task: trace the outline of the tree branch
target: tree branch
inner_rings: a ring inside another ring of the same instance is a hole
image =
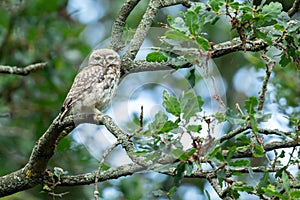
[[[132,161],[140,165],[144,166],[153,164],[152,161],[144,161],[146,160],[144,157],[138,156],[131,154],[130,153],[134,153],[136,150],[134,146],[134,144],[130,138],[131,138],[131,135],[129,135],[123,132],[112,119],[110,116],[102,114],[98,114],[96,117],[97,121],[101,122],[117,139],[118,143],[120,143],[127,153],[129,153],[128,156],[132,159]]]
[[[23,68],[18,67],[14,66],[10,66],[0,65],[0,73],[9,74],[23,75],[24,76],[36,71],[37,71],[44,68],[47,64],[46,62],[41,62],[43,63],[38,63],[29,65]]]
[[[264,106],[265,100],[265,95],[267,91],[267,87],[271,73],[274,67],[275,63],[275,61],[270,60],[266,55],[262,55],[262,58],[265,60],[266,64],[266,75],[265,75],[262,87],[260,91],[259,98],[259,104],[257,109],[260,111],[262,111]]]
[[[266,152],[269,151],[276,150],[274,149],[288,148],[293,147],[300,146],[300,145],[297,141],[291,140],[284,140],[282,141],[274,141],[269,143],[263,144],[263,147]],[[253,156],[251,151],[252,150],[248,148],[246,149],[236,151],[233,157],[236,158],[242,158],[251,157]]]
[[[289,12],[288,10],[288,14],[291,18],[297,11],[298,13],[300,6],[300,0],[295,0],[293,4],[292,8],[290,8]]]
[[[220,138],[219,140],[221,143],[234,137],[239,134],[244,132],[252,128],[249,126],[241,126],[243,127],[239,127],[229,132]],[[280,136],[282,137],[291,135],[292,134],[288,132],[284,132],[277,130],[272,130],[268,129],[258,128],[258,133],[268,135],[275,135]],[[247,134],[246,132],[245,134]]]
[[[81,123],[88,122],[97,124],[101,124],[101,122],[91,121],[91,116],[83,115],[67,116],[61,124],[58,122],[59,116],[55,119],[46,131],[40,138],[36,143],[32,151],[32,153],[27,164],[21,169],[17,171],[7,175],[0,178],[0,197],[6,196],[26,189],[31,188],[38,184],[41,184],[45,175],[45,171],[47,167],[49,159],[53,156],[57,145],[60,140],[74,129],[75,127],[74,121]]]
[[[111,168],[105,171],[102,171],[99,175],[99,182],[102,182],[106,180],[115,179],[119,178],[119,177],[131,175],[136,172],[146,169],[145,167],[133,163],[133,164],[122,165],[122,166],[114,168]],[[86,185],[94,183],[95,181],[96,172],[92,172],[94,173],[88,173],[79,175],[71,176],[64,176],[61,181],[61,186],[69,186],[82,185]]]
[[[107,180],[116,179],[125,176],[131,175],[137,172],[140,172],[147,169],[148,171],[150,166],[143,166],[133,163],[115,167],[114,167],[100,173],[98,178],[98,182],[102,182]],[[60,186],[70,186],[83,185],[87,185],[95,183],[96,171],[91,173],[87,173],[78,175],[65,176],[60,180],[61,182]],[[189,175],[185,175],[186,178],[217,178],[217,170],[205,170],[199,169],[201,170],[196,170],[192,171]],[[175,176],[175,171],[173,166],[168,169],[164,168],[162,171],[158,170],[162,165],[158,164],[153,167],[149,169],[152,169],[156,172],[172,176]],[[281,169],[279,168],[255,167],[251,168],[253,172],[275,172]],[[249,173],[249,167],[245,168],[228,169],[227,176],[228,176],[235,172],[245,173]]]
[[[101,159],[99,164],[98,169],[96,172],[95,177],[95,185],[94,194],[95,200],[98,200],[99,196],[98,184],[99,178],[100,173],[105,161],[108,156],[119,144],[119,142],[117,142],[113,144],[110,148],[105,151]]]
[[[178,66],[173,65],[167,62],[159,62],[161,63],[153,62],[148,62],[144,60],[139,60],[135,61],[129,60],[123,60],[122,71],[122,76],[129,73],[135,73],[145,71],[156,71],[163,70],[178,69]],[[213,49],[207,52],[207,53],[211,58],[215,58],[223,56],[228,54],[231,53],[239,51],[244,51],[244,47],[242,42],[239,38],[235,38],[231,41],[227,41],[222,43],[216,44],[215,44]],[[247,41],[246,46],[246,51],[256,52],[262,50],[266,49],[268,46],[262,39],[257,39],[259,40],[251,41]],[[188,68],[194,65],[190,64],[192,63],[188,63],[184,65],[179,68]]]
[[[135,7],[140,1],[141,0],[127,0],[123,5],[113,25],[112,34],[112,38],[111,43],[112,49],[116,50],[117,51],[123,48],[122,40],[124,27],[125,26],[125,22],[129,15]]]
[[[127,50],[124,55],[123,59],[127,64],[129,60],[130,61],[134,60],[134,59],[144,40],[150,28],[157,13],[160,8],[169,6],[173,5],[182,4],[187,5],[189,1],[185,0],[163,0],[165,1],[157,0],[150,0],[149,4],[145,13],[143,16],[141,21],[131,41]]]
[[[266,42],[263,41],[265,40],[259,39],[253,41],[249,40],[246,40],[246,48],[244,48],[243,43],[240,39],[241,38],[235,38],[230,41],[224,42],[219,44],[215,44],[214,46],[214,50],[211,51],[211,57],[214,58],[220,57],[228,54],[233,52],[240,51],[245,51],[243,50],[254,52],[260,51],[266,49],[268,46]]]

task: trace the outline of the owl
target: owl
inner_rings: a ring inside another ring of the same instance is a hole
[[[95,109],[102,110],[106,108],[114,95],[120,78],[120,69],[121,61],[119,55],[114,50],[108,49],[99,49],[93,51],[90,56],[88,62],[87,66],[82,69],[77,75],[69,92],[63,104],[59,118],[59,122],[62,122],[65,116],[69,114],[78,114],[82,113],[86,114],[90,113],[94,113]]]

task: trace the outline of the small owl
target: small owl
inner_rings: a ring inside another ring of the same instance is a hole
[[[77,75],[69,92],[64,102],[61,110],[61,114],[59,118],[59,122],[61,122],[67,114],[94,113],[95,108],[102,110],[107,107],[115,92],[120,78],[120,65],[121,61],[119,56],[114,50],[108,49],[99,49],[93,51],[89,58],[88,65],[81,70]]]

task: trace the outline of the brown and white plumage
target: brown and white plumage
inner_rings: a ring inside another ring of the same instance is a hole
[[[77,75],[69,92],[64,102],[61,110],[61,114],[59,118],[60,123],[67,114],[90,113],[94,113],[94,109],[96,108],[100,110],[105,109],[108,105],[114,94],[118,84],[120,77],[120,65],[121,61],[119,56],[114,50],[108,49],[99,49],[93,51],[90,56],[87,66],[82,69]]]

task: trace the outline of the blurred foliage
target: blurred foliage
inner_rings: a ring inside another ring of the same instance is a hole
[[[4,65],[13,65],[21,67],[38,62],[47,62],[47,68],[24,77],[9,75],[0,75],[0,113],[7,117],[0,117],[0,176],[18,169],[26,163],[35,142],[43,133],[57,114],[74,77],[78,71],[79,66],[91,49],[83,39],[82,34],[86,27],[75,21],[67,11],[67,0],[54,0],[47,2],[40,0],[2,0],[0,4],[0,63]],[[228,1],[230,8],[244,11],[238,16],[234,17],[241,20],[232,27],[228,19],[219,16],[224,10],[224,1],[210,0],[211,9],[208,13],[207,7],[202,4],[198,4],[190,9],[182,8],[178,17],[167,17],[166,10],[160,12],[156,20],[169,24],[170,30],[165,33],[166,44],[173,47],[181,42],[188,42],[194,48],[208,50],[211,42],[219,43],[243,35],[237,30],[245,23],[250,23],[254,28],[245,27],[244,32],[248,38],[253,36],[264,40],[269,43],[288,29],[290,34],[284,40],[284,46],[293,51],[270,51],[268,56],[281,55],[276,57],[277,63],[274,70],[274,78],[271,78],[272,88],[269,93],[281,114],[292,118],[289,127],[295,127],[300,114],[299,104],[300,100],[300,81],[295,62],[299,57],[297,29],[287,24],[291,20],[281,13],[281,7],[285,12],[291,6],[293,1],[274,1],[268,6],[269,0],[263,5],[261,0],[253,3],[261,7],[256,17],[249,15],[252,5]],[[206,100],[190,92],[186,92],[179,98],[171,95],[166,90],[163,94],[164,111],[158,113],[143,132],[137,132],[135,138],[141,154],[150,160],[167,152],[180,161],[173,166],[176,170],[175,178],[157,174],[154,179],[152,174],[136,174],[131,177],[122,178],[118,181],[110,181],[100,184],[102,196],[108,199],[150,199],[171,196],[175,199],[183,199],[191,185],[196,186],[198,193],[203,193],[205,186],[205,180],[182,179],[183,174],[192,170],[190,163],[194,163],[196,167],[200,167],[198,158],[193,154],[200,149],[194,148],[184,151],[178,137],[182,132],[199,133],[202,129],[202,122],[209,122],[210,118],[197,116]],[[214,60],[227,84],[227,99],[229,108],[238,103],[242,105],[242,113],[231,108],[224,113],[216,114],[217,119],[229,122],[230,127],[244,125],[250,120],[252,127],[256,130],[260,122],[269,120],[270,114],[257,112],[254,108],[258,100],[254,97],[247,98],[245,93],[236,93],[232,80],[238,68],[254,66],[257,70],[266,68],[260,53],[245,53],[237,52]],[[70,174],[94,171],[97,167],[97,163],[84,146],[76,144],[69,135],[61,141],[54,156],[50,161],[49,168],[61,167]],[[238,150],[248,148],[258,157],[263,156],[264,150],[258,143],[253,144],[253,139],[239,133],[232,141],[216,145],[213,149],[205,148],[203,153],[209,152],[208,157],[216,159],[218,163],[227,163],[231,167],[249,167],[249,160],[231,160],[233,153]],[[232,190],[232,196],[239,198],[239,192],[252,192],[256,189],[259,194],[265,193],[280,198],[285,198],[275,190],[282,187],[289,197],[297,197],[297,192],[291,191],[286,173],[282,172],[277,174],[280,180],[275,186],[270,185],[270,178],[267,173],[260,178],[256,187],[238,183]],[[70,191],[63,199],[90,199],[93,191],[91,186],[80,186],[76,187],[59,188],[55,193]],[[43,187],[38,187],[3,199],[53,199],[47,193],[40,193]],[[187,62],[176,59],[177,55],[172,55],[166,51],[151,54],[147,57],[148,61],[170,61],[181,66]],[[146,7],[147,1],[142,1],[127,20],[128,27],[136,27]],[[112,6],[103,20],[111,22],[124,1],[104,1]],[[188,80],[195,86],[201,79],[195,75],[195,68],[191,68]],[[196,56],[186,53],[181,53],[186,59],[194,63]],[[224,169],[217,174],[220,182],[226,178]],[[203,145],[206,138],[197,137],[197,145]],[[258,29],[266,25],[265,20],[273,31]],[[284,157],[283,153],[277,153],[275,159]],[[221,155],[224,150],[228,152],[227,156]],[[235,174],[238,180],[242,174]],[[212,195],[206,191],[207,198]],[[177,78],[174,85],[180,82]],[[106,194],[114,194],[114,198]],[[109,188],[115,192],[109,193]],[[140,120],[136,117],[136,124]],[[128,126],[133,124],[128,121]],[[131,79],[137,79],[134,75]]]
[[[79,66],[84,58],[89,52],[91,48],[83,40],[81,36],[84,26],[72,20],[66,10],[67,0],[57,0],[46,2],[41,0],[35,1],[27,0],[23,1],[17,0],[15,1],[1,1],[0,12],[0,63],[4,65],[9,65],[23,67],[29,64],[40,62],[47,62],[47,66],[43,70],[36,72],[24,77],[19,76],[2,74],[0,78],[0,113],[7,113],[10,117],[6,117],[0,118],[0,163],[1,161],[0,174],[2,175],[21,168],[26,163],[35,142],[43,133],[57,114],[74,77],[78,71]],[[67,137],[60,144],[55,158],[51,161],[50,168],[56,166],[62,166],[68,169],[70,173],[83,163],[88,168],[90,156],[86,151],[82,151],[82,148],[72,145],[71,137]],[[38,195],[42,188],[36,188],[33,196],[29,195],[33,190],[18,194],[13,197],[9,197],[9,199],[53,199],[46,193]],[[75,196],[82,193],[84,187],[78,187],[70,196]]]

